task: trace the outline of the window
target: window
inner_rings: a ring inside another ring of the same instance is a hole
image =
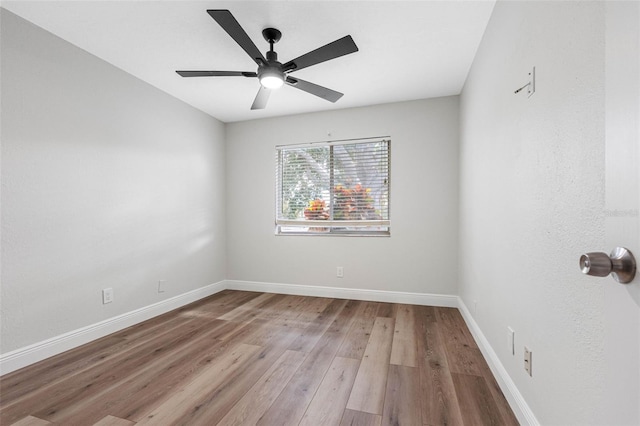
[[[365,235],[390,235],[389,209],[390,165],[390,140],[386,138],[367,139],[281,146],[276,146],[276,234]]]

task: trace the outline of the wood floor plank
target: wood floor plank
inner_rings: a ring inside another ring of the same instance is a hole
[[[272,321],[261,320],[257,320],[261,326],[255,329],[245,337],[245,342],[249,344],[261,346],[270,346],[282,341],[280,337],[284,334],[295,334],[297,338],[296,331],[284,326],[278,326],[273,324]]]
[[[336,425],[340,423],[345,408],[359,367],[360,362],[355,359],[335,357],[316,393],[308,407],[298,426]]]
[[[138,424],[147,425],[170,424],[184,418],[188,412],[198,408],[197,402],[201,399],[200,396],[214,390],[227,378],[239,369],[244,367],[253,354],[257,353],[262,349],[256,346],[240,344],[215,363],[185,386],[174,393],[151,412],[139,418]]]
[[[447,361],[446,350],[441,336],[440,325],[429,313],[433,313],[433,309],[420,307],[419,311],[417,332],[421,335],[417,338],[419,356],[418,361],[420,376],[421,395],[423,396],[421,406],[423,423],[430,426],[445,425],[462,425],[463,423],[455,389]]]
[[[319,297],[312,297],[314,298],[305,297],[306,301],[308,302],[307,307],[300,315],[298,318],[303,328],[309,325],[317,319],[319,315],[327,309],[327,308],[335,299]]]
[[[105,417],[92,426],[132,426],[136,424],[131,421],[113,416],[110,415]]]
[[[477,345],[475,341],[458,310],[454,308],[439,307],[435,307],[438,322],[440,323],[444,336],[448,336],[453,343],[457,346],[462,346],[466,347],[477,348]]]
[[[47,359],[38,363],[3,376],[0,382],[0,393],[2,397],[0,404],[1,410],[23,396],[47,386],[53,386],[58,381],[64,380],[64,377],[94,366],[131,344],[119,336],[110,335],[100,340]]]
[[[442,323],[439,323],[440,327],[440,333],[442,337],[443,346],[447,355],[448,365],[451,372],[454,373],[483,376],[484,370],[488,368],[480,350],[476,347],[470,346],[466,343],[464,338],[460,338],[457,334],[446,327],[442,327]]]
[[[340,425],[341,426],[381,426],[382,419],[381,415],[379,415],[346,409],[344,412]]]
[[[253,298],[258,297],[264,293],[257,292],[237,291],[226,290],[224,291],[186,306],[178,312],[185,312],[196,311],[209,313],[217,317],[223,315],[244,304],[250,302]]]
[[[99,364],[109,362],[113,356],[140,346],[158,338],[159,335],[171,333],[172,330],[189,322],[189,318],[181,318],[174,314],[152,319],[95,341],[42,361],[27,368],[18,370],[3,376],[0,382],[0,393],[2,397],[0,404],[0,410],[6,407],[22,396],[35,391],[42,392],[45,387],[54,385],[60,380],[64,380],[64,377],[77,374],[89,368],[94,368]]]
[[[284,334],[291,335],[304,332],[304,328],[290,328],[286,320],[296,309],[296,303],[300,302],[296,296],[281,295],[276,299],[271,299],[268,308],[263,307],[257,315],[254,321],[264,325],[261,328],[246,336],[246,343],[262,346],[268,346],[283,340],[279,338]]]
[[[213,313],[208,317],[213,318],[235,307],[260,295],[261,293],[225,291],[133,326],[80,347],[76,348],[33,365],[26,369],[19,370],[3,376],[0,382],[0,393],[2,397],[0,408],[5,407],[21,396],[34,390],[42,391],[45,386],[52,384],[51,376],[58,378],[76,374],[85,368],[94,367],[99,363],[107,361],[112,355],[140,345],[152,339],[157,339],[158,335],[170,333],[172,329],[186,323],[195,317],[194,313],[203,312],[203,305],[206,312]],[[192,317],[182,317],[184,313],[189,313]],[[15,389],[19,389],[21,393],[16,393]]]
[[[297,296],[278,294],[276,294],[275,297],[268,302],[262,305],[256,313],[256,318],[270,321],[275,324],[276,320],[289,315],[291,311],[295,309],[294,302],[297,298]]]
[[[120,395],[104,395],[104,401],[108,401],[108,405],[102,404],[106,409],[115,415],[125,418],[138,418],[144,413],[156,406],[158,401],[166,399],[178,389],[198,375],[206,368],[228,352],[236,343],[225,342],[220,345],[201,350],[201,355],[188,350],[183,357],[173,360],[168,359],[163,368],[156,368],[149,370],[143,375],[132,377],[130,382],[123,384]],[[196,349],[201,345],[195,344]]]
[[[414,310],[412,305],[399,305],[397,309],[396,316],[394,333],[390,363],[410,367],[415,367],[417,363],[417,351]]]
[[[445,344],[447,351],[447,356],[449,368],[452,373],[466,374],[469,375],[483,376],[484,363],[484,359],[481,352],[478,348],[474,348],[463,346],[458,346],[450,341],[445,339]]]
[[[340,299],[333,299],[325,308],[321,313],[317,315],[310,325],[300,332],[289,348],[291,350],[306,352],[309,352],[316,344],[341,310],[345,307],[348,301]]]
[[[48,387],[40,388],[0,411],[0,422],[9,423],[28,414],[47,419],[78,404],[115,385],[121,380],[125,380],[131,372],[136,370],[167,351],[175,350],[194,337],[204,333],[208,324],[195,320],[190,320],[180,326],[165,333],[160,334],[154,339],[148,341],[130,350],[122,352],[102,363],[97,363],[94,367],[86,369],[68,378],[58,387],[53,391]]]
[[[337,350],[346,336],[353,323],[355,315],[360,309],[363,302],[354,300],[347,300],[343,307],[329,325],[322,337],[325,339],[330,339],[332,345],[335,344],[335,350]]]
[[[62,424],[73,422],[80,424],[90,424],[105,415],[109,414],[123,418],[131,418],[146,412],[155,406],[157,400],[161,399],[172,392],[177,388],[183,386],[209,367],[241,342],[231,341],[221,342],[216,339],[216,327],[212,327],[207,333],[200,337],[192,340],[189,345],[166,353],[162,356],[150,362],[134,373],[126,380],[106,391],[84,401],[76,410],[68,409],[54,415],[52,419]],[[216,319],[217,323],[225,323]]]
[[[257,312],[256,317],[270,322],[274,325],[284,325],[290,320],[296,317],[299,305],[303,303],[304,298],[296,295],[277,295],[280,297],[267,304],[266,304]]]
[[[244,396],[222,419],[218,424],[220,426],[230,426],[248,424],[256,424],[260,418],[279,394],[303,361],[307,354],[302,352],[291,351],[287,350]]]
[[[432,306],[414,305],[415,319],[416,317],[416,323],[423,323],[436,322],[437,318],[436,307]]]
[[[348,333],[336,355],[341,357],[358,359],[362,359],[372,330],[378,308],[377,304],[373,302],[365,302],[356,316]]]
[[[54,425],[54,423],[32,416],[28,416],[12,424],[11,426],[43,426]]]
[[[287,295],[283,300],[283,303],[275,307],[275,309],[284,313],[284,315],[279,315],[271,320],[272,324],[278,326],[284,326],[298,328],[297,323],[297,319],[301,312],[305,310],[310,301],[305,296]],[[268,317],[264,319],[268,319]]]
[[[286,344],[280,344],[262,349],[249,360],[246,367],[225,379],[214,391],[202,395],[191,411],[181,419],[182,423],[192,425],[213,425],[218,423],[249,390],[256,382],[276,361],[285,351]]]
[[[453,373],[468,374],[473,375],[482,376],[485,368],[488,368],[482,355],[464,321],[457,309],[449,308],[437,308],[438,315],[438,322],[441,328],[441,333],[446,351],[449,369]]]
[[[489,370],[484,375],[485,381],[490,391],[502,418],[506,426],[518,426],[519,423],[514,413],[508,403],[496,380]]]
[[[397,305],[392,303],[378,302],[378,306],[377,317],[395,318],[396,313]]]
[[[283,425],[297,425],[304,414],[316,391],[320,385],[325,374],[329,368],[342,341],[345,337],[353,320],[353,315],[359,308],[361,302],[350,301],[342,304],[342,308],[333,319],[296,373],[269,409],[259,421],[258,425],[268,426]]]
[[[297,329],[304,329],[311,324],[314,319],[325,309],[332,299],[324,298],[314,298],[299,296],[299,303],[296,303],[288,315],[281,317],[274,321],[274,325],[281,325]]]
[[[463,419],[465,425],[502,425],[506,424],[483,377],[462,374],[452,373],[452,377],[456,390]]]
[[[482,367],[482,375],[491,393],[501,415],[504,420],[504,424],[508,426],[514,425],[515,426],[519,425],[518,419],[517,419],[505,397],[488,365],[483,358],[481,363]]]
[[[394,327],[394,318],[377,317],[375,321],[368,344],[363,357],[347,406],[350,410],[362,411],[374,414],[382,414],[386,384]]]
[[[78,422],[81,413],[92,415],[91,421],[98,420],[97,413],[113,414],[107,410],[114,408],[110,405],[124,396],[137,397],[127,386],[128,382],[132,380],[138,381],[141,376],[148,376],[152,374],[157,377],[158,369],[168,364],[176,357],[183,356],[185,351],[184,346],[185,341],[195,343],[204,338],[214,329],[222,324],[218,319],[207,323],[195,322],[198,326],[187,330],[186,334],[179,335],[165,345],[153,348],[141,353],[139,357],[132,356],[103,374],[93,382],[89,383],[90,388],[86,387],[79,392],[72,393],[61,400],[52,400],[50,404],[37,413],[56,423],[65,424]],[[110,400],[110,404],[100,404],[106,399]],[[86,409],[91,406],[91,410]]]
[[[279,337],[280,341],[274,341],[272,345],[264,348],[249,359],[242,368],[235,371],[226,377],[210,392],[201,392],[198,399],[193,401],[191,409],[181,417],[180,424],[213,425],[218,423],[276,361],[285,351],[296,336],[292,334],[286,334]],[[135,417],[130,420],[137,420]]]
[[[258,313],[260,306],[271,299],[273,299],[276,295],[272,293],[263,293],[244,304],[240,305],[234,309],[218,317],[218,319],[228,321],[234,321],[247,322],[253,320]]]
[[[222,341],[227,341],[233,338],[237,338],[240,336],[247,336],[253,333],[265,323],[257,319],[252,321],[248,322],[225,321],[225,324],[221,327],[216,329],[211,338]]]
[[[406,426],[422,426],[420,384],[416,369],[417,368],[398,365],[390,365],[389,369],[382,420],[382,424],[386,426],[394,426],[401,425]]]

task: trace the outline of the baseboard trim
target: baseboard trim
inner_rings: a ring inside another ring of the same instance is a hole
[[[408,304],[447,307],[458,307],[458,297],[453,295],[446,295],[422,293],[399,292],[376,290],[318,286],[260,282],[231,280],[225,280],[225,287],[228,289],[305,296],[324,297],[333,298]]]
[[[513,381],[507,371],[473,317],[462,299],[458,297],[458,307],[467,325],[486,360],[504,395],[515,414],[519,422],[524,425],[539,426],[540,424]]]
[[[225,289],[225,281],[220,281],[147,306],[117,316],[31,345],[0,355],[0,375],[6,374],[87,343],[115,332],[196,301]]]

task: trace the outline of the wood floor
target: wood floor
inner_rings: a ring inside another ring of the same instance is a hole
[[[0,378],[0,425],[10,425],[241,425],[517,425],[515,418],[457,309],[235,291],[225,291]]]

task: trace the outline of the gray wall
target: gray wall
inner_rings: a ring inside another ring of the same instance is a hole
[[[1,65],[2,105],[1,211],[2,215],[1,300],[2,354],[154,303],[225,279],[225,125],[2,9]],[[101,289],[114,288],[115,302],[102,305]],[[167,291],[159,295],[156,288],[160,279],[167,281]]]
[[[460,295],[525,399],[542,424],[614,424],[615,413],[603,404],[603,386],[607,360],[603,355],[603,286],[579,273],[578,256],[585,251],[604,249],[604,2],[497,2],[461,97]],[[532,66],[536,66],[536,93],[529,99],[525,91],[515,96],[514,90],[526,83]],[[533,378],[526,375],[523,366],[524,345],[533,350]],[[507,350],[507,326],[516,331],[516,353],[513,357]]]
[[[441,294],[457,294],[458,152],[458,97],[441,98],[227,124],[227,171],[228,261],[227,278],[232,280],[339,287],[343,288]],[[391,237],[360,238],[316,236],[274,236],[275,198],[275,145],[291,144],[391,135]],[[336,278],[336,266],[344,266],[344,278]]]

